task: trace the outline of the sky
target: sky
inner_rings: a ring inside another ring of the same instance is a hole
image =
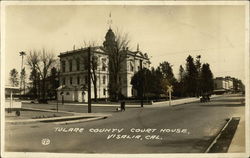
[[[244,75],[245,53],[245,10],[244,6],[230,5],[160,5],[153,6],[141,5],[118,5],[114,6],[110,5],[10,5],[5,8],[5,71],[5,84],[8,84],[9,73],[11,69],[16,68],[20,73],[21,67],[21,58],[18,53],[23,50],[28,54],[31,50],[40,50],[44,48],[52,52],[57,56],[62,52],[77,48],[84,47],[84,42],[94,42],[101,46],[106,33],[109,27],[108,22],[110,12],[112,21],[111,29],[128,34],[130,40],[129,47],[132,50],[136,50],[137,44],[139,44],[140,50],[148,54],[152,63],[151,66],[157,67],[160,62],[167,61],[173,66],[175,77],[178,78],[179,65],[185,66],[185,61],[188,55],[192,55],[195,59],[196,55],[201,55],[201,62],[210,64],[214,77],[232,76],[245,81]],[[28,70],[27,64],[25,69]]]

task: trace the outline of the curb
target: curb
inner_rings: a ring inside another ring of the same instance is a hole
[[[218,140],[221,136],[221,135],[228,126],[230,122],[231,124],[232,120],[236,120],[240,121],[242,119],[239,117],[231,117],[226,123],[220,131],[212,142],[206,150],[205,153],[209,153],[212,147],[216,144]],[[228,146],[227,151],[227,153],[229,149],[232,144],[232,140],[234,139],[235,135],[236,131],[237,132],[239,124],[239,121],[236,127],[235,132],[232,137],[230,143]]]
[[[108,118],[105,116],[101,116],[103,117],[90,118],[86,119],[82,119],[69,121],[60,122],[56,122],[53,124],[63,125],[77,123],[86,122],[98,120],[104,119]]]
[[[229,123],[232,119],[232,116],[226,123],[223,127],[215,138],[206,150],[205,153],[208,153],[215,143],[216,143],[222,132],[228,125]]]
[[[234,136],[228,149],[228,153],[236,153],[248,151],[246,149],[246,139],[243,139],[242,137],[245,133],[245,128],[246,130],[245,123],[245,119],[240,117],[241,118],[236,131],[235,132]]]
[[[52,122],[56,121],[60,122],[61,119],[62,121],[61,122],[75,122],[81,119],[81,121],[86,120],[88,121],[95,120],[95,118],[99,119],[104,118],[106,118],[113,115],[109,114],[99,113],[88,113],[82,114],[84,113],[77,113],[69,112],[59,111],[62,113],[69,113],[74,115],[72,116],[66,116],[58,117],[48,118],[32,119],[14,120],[10,120],[6,121],[6,123],[13,124],[26,124],[38,122]],[[56,111],[50,110],[37,109],[29,108],[22,108],[24,109],[40,111],[50,112],[54,112]],[[67,119],[70,121],[65,121],[65,119]],[[75,120],[70,120],[72,119],[77,119]]]
[[[51,112],[65,113],[76,115],[81,114],[79,113],[74,112],[62,111],[58,110],[58,111],[55,110],[41,109],[34,108],[22,107],[22,109],[29,110],[38,111]]]

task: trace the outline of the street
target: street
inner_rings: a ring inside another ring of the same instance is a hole
[[[240,117],[244,117],[245,107],[243,102],[244,96],[236,94],[229,94],[211,99],[211,102],[202,103],[196,102],[168,107],[168,106],[144,108],[128,108],[123,112],[116,112],[114,107],[93,107],[93,112],[103,112],[112,114],[112,116],[105,119],[87,122],[63,125],[59,125],[54,123],[42,123],[22,125],[7,125],[5,132],[5,150],[9,152],[44,152],[67,153],[203,153],[225,124],[227,119],[233,116]],[[87,107],[77,105],[69,111],[78,112],[87,112]]]

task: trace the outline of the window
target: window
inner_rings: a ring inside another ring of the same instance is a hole
[[[70,77],[70,85],[72,85],[73,81],[72,77]]]
[[[92,62],[91,60],[92,68],[94,68],[94,70],[97,70],[98,64],[98,57],[96,56],[92,56]]]
[[[103,95],[107,96],[106,95],[106,89],[104,87],[103,91]]]
[[[133,66],[132,62],[130,62],[130,71],[132,71],[133,73],[134,69],[134,64]]]
[[[104,58],[102,60],[102,71],[106,71],[106,66],[107,68],[106,60],[108,59]]]
[[[106,76],[103,76],[103,84],[106,84]]]
[[[69,70],[71,73],[72,69],[72,60],[69,60]]]
[[[62,78],[62,85],[65,85],[66,81],[66,79],[64,78]]]
[[[77,83],[79,86],[80,82],[80,78],[81,77],[77,76]]]
[[[141,59],[140,61],[140,69],[144,68],[143,67],[143,63]]]
[[[89,83],[88,82],[88,76],[85,76],[85,84]]]
[[[122,78],[120,76],[119,78],[119,82],[121,85],[122,81]]]
[[[76,70],[79,71],[80,69],[80,61],[78,57],[76,60]]]
[[[65,61],[60,62],[62,63],[62,72],[66,72],[65,71],[66,66]]]

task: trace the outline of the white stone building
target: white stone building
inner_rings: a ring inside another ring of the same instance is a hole
[[[218,77],[214,79],[214,91],[217,92],[225,92],[232,91],[233,89],[233,82],[232,78],[227,76],[228,77],[222,78],[224,77]]]
[[[65,101],[87,102],[87,94],[87,69],[86,64],[88,52],[88,48],[82,48],[80,49],[74,50],[60,53],[59,57],[60,59],[60,86],[58,89],[57,96],[60,101],[63,97]],[[140,68],[150,68],[150,62],[148,57],[146,53],[143,54],[139,49],[138,45],[136,51],[132,51],[127,48],[123,48],[122,52],[126,57],[121,64],[121,70],[119,76],[119,82],[121,83],[121,87],[120,91],[123,96],[128,97],[132,97],[136,92],[132,89],[132,85],[130,83],[133,76]],[[94,56],[97,61],[97,67],[95,71],[97,79],[96,85],[97,89],[97,98],[108,98],[109,70],[109,53],[107,50],[107,48],[112,46],[115,41],[115,35],[111,29],[109,29],[105,37],[105,41],[103,42],[103,46],[91,47],[91,56]],[[94,98],[94,86],[92,81],[91,84],[91,98]]]

